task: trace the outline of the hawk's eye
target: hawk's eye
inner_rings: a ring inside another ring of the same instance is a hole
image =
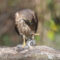
[[[30,25],[31,24],[29,20],[24,20],[26,24]]]

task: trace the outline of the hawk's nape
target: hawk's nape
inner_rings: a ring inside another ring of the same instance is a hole
[[[25,46],[25,41],[26,39],[30,39],[31,38],[32,39],[33,34],[35,34],[37,30],[38,24],[38,19],[36,14],[33,10],[27,9],[26,9],[16,12],[15,17],[15,28],[18,34],[23,36],[23,39],[24,43],[23,43]]]

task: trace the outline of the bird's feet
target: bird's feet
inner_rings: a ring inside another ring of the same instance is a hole
[[[22,51],[28,49],[33,49],[33,48],[36,44],[35,40],[31,40],[29,39],[26,43],[26,45],[20,45],[22,44],[17,45],[17,51]]]

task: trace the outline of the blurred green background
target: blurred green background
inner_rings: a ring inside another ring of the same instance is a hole
[[[21,40],[17,34],[14,29],[14,21],[13,16],[15,12],[19,10],[28,8],[33,10],[37,13],[38,19],[39,20],[37,33],[41,34],[39,35],[41,36],[35,36],[35,39],[37,43],[37,45],[45,45],[50,46],[59,50],[60,50],[60,1],[58,0],[0,0],[0,46],[15,46],[20,43],[20,39]]]

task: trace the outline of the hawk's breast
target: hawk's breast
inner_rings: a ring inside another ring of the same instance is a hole
[[[20,34],[28,36],[31,36],[32,33],[34,33],[31,29],[24,21],[25,20],[19,20],[17,26]]]

